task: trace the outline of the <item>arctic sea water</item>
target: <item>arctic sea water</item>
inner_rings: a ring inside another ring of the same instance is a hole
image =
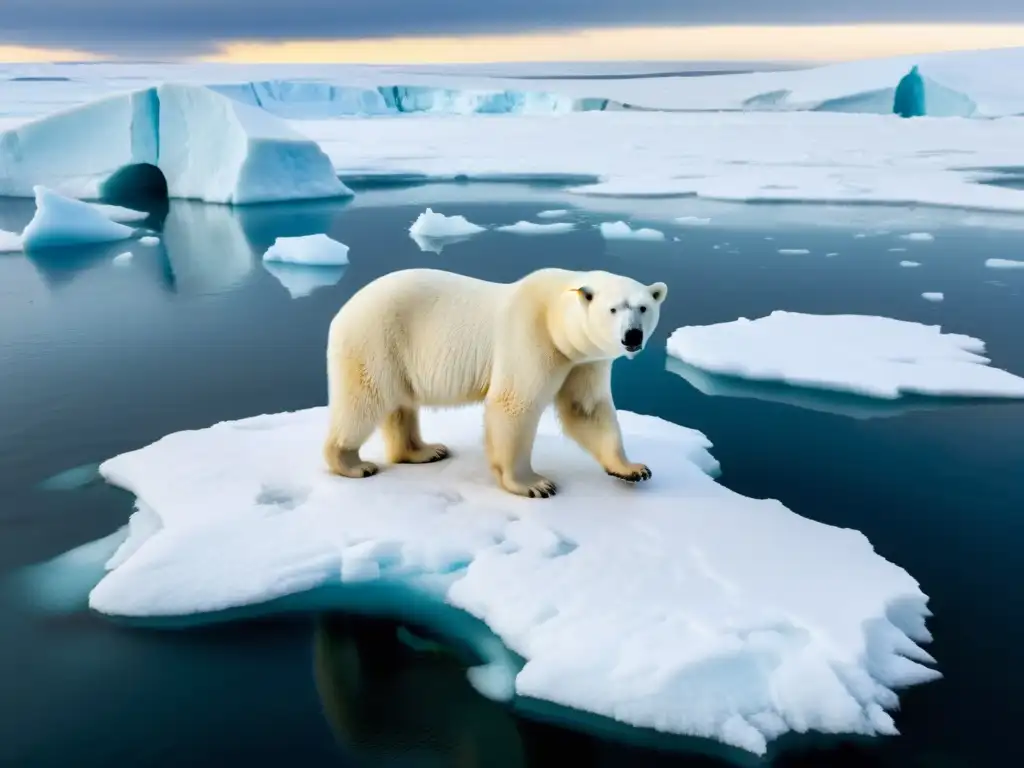
[[[91,464],[177,431],[250,415],[310,407],[324,402],[323,344],[328,321],[345,298],[377,275],[410,266],[436,266],[489,279],[510,280],[536,267],[603,268],[671,285],[657,338],[637,360],[616,364],[616,404],[699,429],[712,439],[725,484],[748,496],[776,498],[802,515],[863,531],[882,555],[907,568],[931,597],[933,645],[944,680],[902,694],[901,737],[784,756],[778,765],[979,766],[1005,764],[1015,756],[1013,692],[1024,683],[1015,659],[1024,637],[1020,598],[1023,489],[1016,472],[1024,461],[1024,407],[1015,404],[866,414],[872,404],[827,396],[781,403],[779,389],[762,386],[704,395],[666,364],[663,341],[675,327],[759,316],[775,310],[877,314],[930,323],[983,338],[998,366],[1024,373],[1024,347],[1015,331],[1024,319],[1024,271],[985,269],[986,258],[1019,259],[1024,230],[945,226],[933,242],[900,239],[922,225],[888,209],[866,214],[856,226],[815,227],[808,207],[726,207],[707,224],[695,203],[679,200],[677,216],[695,215],[688,223],[635,217],[629,223],[665,231],[665,241],[607,241],[596,225],[629,216],[568,210],[575,230],[538,237],[490,231],[433,251],[420,250],[406,230],[426,206],[493,227],[536,218],[539,211],[567,206],[551,199],[550,189],[483,185],[429,185],[415,189],[367,190],[353,204],[302,204],[245,210],[177,203],[151,220],[162,240],[0,257],[0,488],[7,503],[0,513],[0,569],[6,577],[0,625],[6,642],[0,667],[6,702],[0,727],[0,765],[101,765],[120,758],[135,765],[212,765],[269,754],[306,765],[449,765],[453,755],[475,755],[479,765],[565,765],[567,752],[584,765],[716,765],[708,759],[620,744],[555,724],[533,724],[478,696],[465,683],[461,655],[448,656],[414,634],[398,637],[388,619],[297,614],[170,630],[119,627],[83,611],[43,614],[17,588],[24,568],[105,536],[124,523],[129,497],[91,479]],[[350,246],[350,264],[317,281],[269,271],[258,258],[276,237],[326,233]],[[0,229],[18,231],[32,214],[30,201],[10,201],[0,206]],[[81,587],[72,568],[48,598],[73,602]],[[944,292],[944,303],[922,301],[924,291]],[[130,249],[128,264],[112,261]]]

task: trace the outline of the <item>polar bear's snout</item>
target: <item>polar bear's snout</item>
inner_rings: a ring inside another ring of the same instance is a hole
[[[634,327],[626,330],[622,339],[622,343],[626,350],[630,352],[636,352],[642,347],[644,336],[643,328]]]

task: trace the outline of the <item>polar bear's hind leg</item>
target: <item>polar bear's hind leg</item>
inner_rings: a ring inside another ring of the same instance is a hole
[[[436,462],[449,457],[450,451],[445,445],[424,443],[420,431],[418,410],[413,407],[401,406],[386,415],[381,428],[388,460],[393,463],[404,463],[419,464]]]

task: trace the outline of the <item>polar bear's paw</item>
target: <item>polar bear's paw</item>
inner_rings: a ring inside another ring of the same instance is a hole
[[[648,480],[652,477],[652,471],[645,465],[637,463],[631,463],[623,466],[622,471],[617,471],[605,470],[609,475],[630,483],[636,483]]]
[[[503,487],[511,493],[530,498],[546,498],[553,497],[557,492],[557,487],[554,482],[538,474],[533,474],[524,478],[503,478],[502,483]]]
[[[451,453],[447,446],[439,444],[426,444],[414,449],[408,449],[400,456],[396,458],[394,463],[420,464],[437,462],[450,457]]]

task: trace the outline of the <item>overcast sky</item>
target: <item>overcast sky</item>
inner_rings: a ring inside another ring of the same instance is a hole
[[[733,0],[0,0],[0,43],[77,49],[107,54],[195,54],[214,50],[218,42],[242,39],[277,40],[517,32],[620,25],[803,24],[877,22],[1024,22],[1024,0]]]

